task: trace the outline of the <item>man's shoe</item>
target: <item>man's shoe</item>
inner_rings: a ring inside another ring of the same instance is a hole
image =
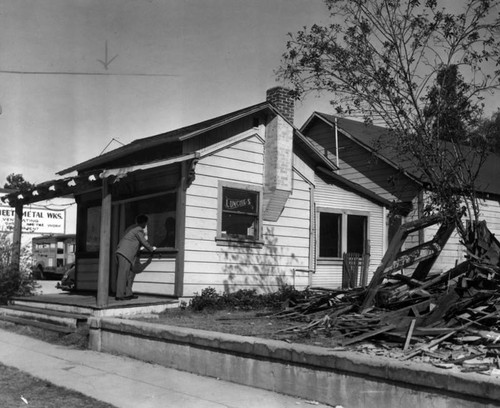
[[[129,295],[131,296],[127,296],[122,299],[128,300],[135,299],[136,299],[139,297],[136,295]]]
[[[119,297],[115,297],[115,300],[120,301],[127,299],[125,298]]]

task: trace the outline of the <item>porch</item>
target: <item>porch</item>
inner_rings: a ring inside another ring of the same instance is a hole
[[[60,293],[43,294],[27,297],[17,297],[12,299],[11,304],[0,307],[0,320],[9,321],[17,324],[34,326],[49,330],[66,333],[75,332],[80,328],[87,326],[87,320],[92,317],[125,317],[160,313],[169,308],[174,308],[178,306],[178,298],[170,297],[143,295],[139,295],[137,299],[117,301],[113,296],[109,296],[105,306],[98,306],[97,293],[93,292],[64,292]]]

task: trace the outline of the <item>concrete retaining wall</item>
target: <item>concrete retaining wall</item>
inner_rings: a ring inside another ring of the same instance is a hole
[[[326,404],[343,406],[347,408],[366,407],[421,407],[472,408],[500,406],[500,378],[471,373],[464,374],[455,369],[447,370],[428,365],[386,360],[344,351],[333,351],[323,348],[249,337],[112,318],[90,318],[90,346],[93,350],[129,356],[141,360],[189,372],[316,401]]]

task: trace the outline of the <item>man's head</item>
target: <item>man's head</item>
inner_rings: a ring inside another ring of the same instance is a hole
[[[136,217],[136,223],[140,226],[144,228],[147,225],[148,221],[148,216],[144,214],[141,214]]]

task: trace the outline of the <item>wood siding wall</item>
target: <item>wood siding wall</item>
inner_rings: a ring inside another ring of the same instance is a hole
[[[137,293],[157,295],[163,295],[174,296],[175,268],[175,258],[159,258],[152,261],[144,271],[136,276],[133,287],[133,291]],[[76,266],[78,273],[78,277],[77,286],[78,290],[84,290],[97,291],[98,265],[99,261],[98,258],[81,258],[77,260]],[[141,263],[147,260],[142,258]]]
[[[78,258],[76,262],[77,278],[77,290],[97,290],[98,269],[99,259],[97,258]]]
[[[218,190],[219,180],[262,187],[264,168],[264,145],[262,139],[257,136],[253,136],[228,148],[201,159],[196,166],[196,178],[188,190],[186,200],[186,228],[184,278],[184,296],[191,296],[207,287],[213,287],[219,292],[228,291],[232,292],[242,288],[255,289],[260,292],[276,291],[282,284],[305,286],[308,282],[308,272],[293,272],[297,269],[307,270],[309,260],[310,186],[294,170],[293,181],[293,191],[282,214],[277,222],[262,222],[264,246],[248,246],[235,243],[229,244],[216,241],[218,212]]]
[[[328,183],[318,176],[316,176],[315,185],[315,204],[316,208],[328,208],[337,210],[356,211],[366,213],[368,217],[368,236],[370,247],[370,259],[368,280],[370,280],[373,273],[378,265],[380,264],[385,246],[384,238],[384,211],[383,207],[354,193]],[[342,260],[323,260],[319,258],[317,262],[316,271],[312,278],[312,286],[330,288],[337,288],[342,286]]]
[[[175,277],[175,257],[171,257],[169,258],[165,258],[153,259],[150,265],[148,265],[144,271],[136,276],[133,287],[133,291],[137,293],[142,293],[160,295],[174,295]],[[145,262],[147,259],[141,259],[141,262]]]

